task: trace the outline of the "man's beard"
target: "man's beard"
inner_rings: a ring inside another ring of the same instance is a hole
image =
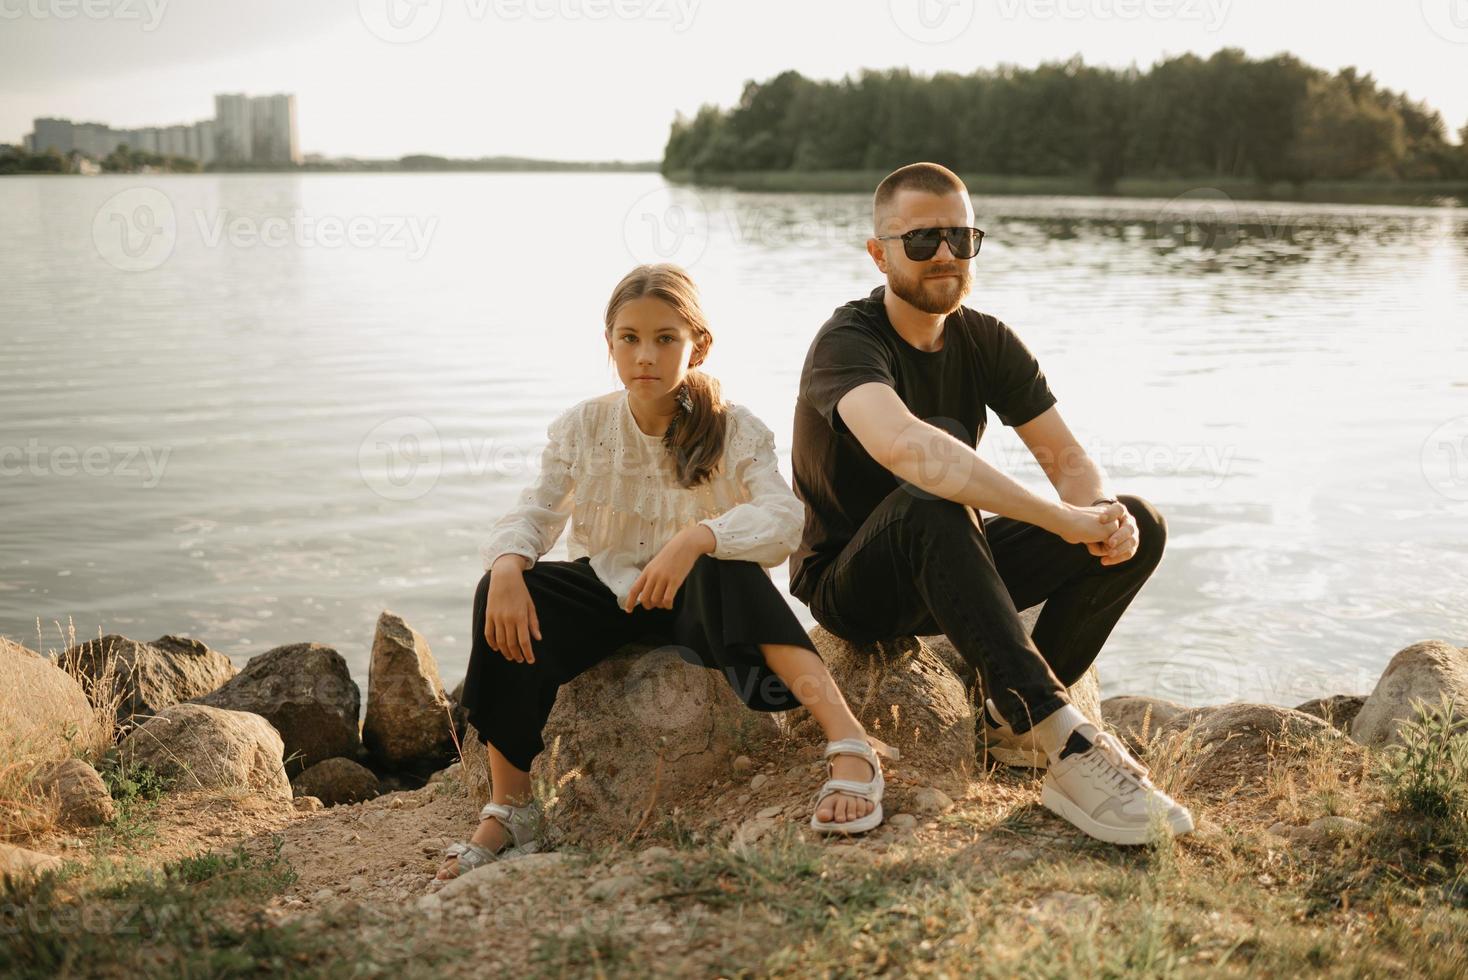
[[[952,272],[960,278],[934,280],[919,276],[908,278],[894,271],[889,274],[889,286],[897,296],[916,308],[926,313],[938,315],[947,315],[957,310],[972,286],[972,276],[966,262],[955,267],[923,270],[925,275],[933,275],[939,272]]]

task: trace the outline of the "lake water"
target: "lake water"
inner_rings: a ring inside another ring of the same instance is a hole
[[[273,645],[312,640],[338,648],[363,686],[376,616],[390,608],[427,637],[448,684],[462,676],[471,642],[470,605],[486,529],[532,476],[549,418],[576,400],[619,387],[600,336],[609,290],[636,261],[682,261],[699,280],[717,337],[708,368],[776,431],[787,479],[793,394],[809,338],[834,308],[880,282],[864,251],[865,195],[769,195],[667,188],[657,174],[375,174],[0,179],[0,467],[0,635],[55,649],[69,619],[80,636],[191,634],[243,663]],[[1103,690],[1209,703],[1243,698],[1290,704],[1323,693],[1368,691],[1392,652],[1422,638],[1468,644],[1468,215],[1462,210],[1248,203],[1201,187],[1173,201],[1088,198],[975,198],[986,239],[969,304],[1007,320],[1039,356],[1068,423],[1121,490],[1150,497],[1170,521],[1168,552],[1101,654]],[[980,451],[1038,491],[1049,486],[1012,431],[992,424]]]

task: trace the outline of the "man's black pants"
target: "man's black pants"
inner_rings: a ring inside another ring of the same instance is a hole
[[[1093,662],[1121,616],[1161,560],[1166,538],[1166,521],[1150,502],[1129,493],[1118,496],[1139,524],[1139,549],[1132,559],[1106,566],[1082,544],[1071,544],[1036,525],[997,515],[978,521],[973,508],[903,486],[892,492],[871,514],[818,579],[810,605],[814,618],[834,634],[860,644],[905,635],[944,634],[979,674],[985,691],[1016,732],[1022,732],[1069,701],[1065,688],[1076,682]],[[1045,601],[1032,635],[1027,635],[1017,612]]]

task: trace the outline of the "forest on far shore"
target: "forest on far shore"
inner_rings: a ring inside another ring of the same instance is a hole
[[[727,109],[705,104],[691,120],[680,114],[672,126],[661,167],[664,174],[715,175],[744,172],[888,171],[915,160],[934,160],[964,174],[1080,177],[1105,190],[1123,178],[1228,178],[1292,182],[1357,180],[1468,181],[1468,122],[1455,145],[1439,112],[1349,67],[1333,74],[1286,54],[1253,61],[1240,49],[1224,49],[1205,59],[1190,53],[1160,61],[1147,70],[1087,66],[1078,55],[1064,62],[922,76],[907,69],[869,70],[835,81],[817,81],[788,70],[767,81],[748,81],[737,105]]]

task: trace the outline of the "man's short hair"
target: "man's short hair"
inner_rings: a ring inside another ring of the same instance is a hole
[[[967,192],[966,186],[954,172],[940,164],[929,162],[918,162],[901,167],[885,177],[877,187],[873,200],[873,225],[879,235],[884,231],[879,226],[881,218],[899,191],[906,189],[915,190],[937,195]]]

